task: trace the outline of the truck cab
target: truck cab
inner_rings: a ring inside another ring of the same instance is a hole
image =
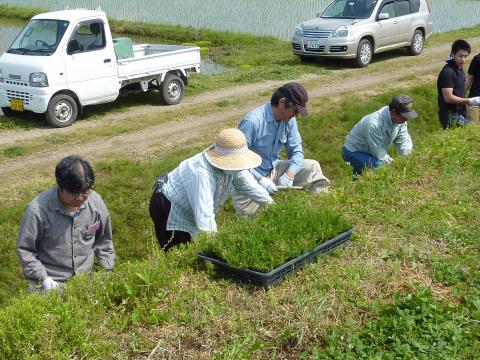
[[[10,47],[0,58],[0,105],[5,115],[24,110],[45,114],[46,120],[55,127],[71,126],[84,106],[114,101],[119,95],[121,88],[132,83],[140,83],[139,88],[145,91],[155,88],[160,89],[164,102],[171,104],[181,100],[188,70],[199,71],[200,57],[198,48],[179,47],[170,51],[148,53],[148,49],[156,46],[145,44],[136,49],[128,38],[113,39],[105,12],[94,10],[65,10],[36,15],[28,22],[17,36]],[[171,77],[174,77],[173,87],[182,93],[173,100],[167,91],[172,89]],[[166,78],[170,79],[169,84],[161,84]],[[181,54],[188,60],[183,61]]]

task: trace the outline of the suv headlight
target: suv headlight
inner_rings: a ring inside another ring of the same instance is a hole
[[[29,79],[30,86],[35,87],[49,87],[47,75],[45,73],[39,72],[35,72],[37,73],[31,73]]]
[[[349,28],[348,26],[344,25],[342,25],[332,32],[331,37],[348,37],[350,33]]]
[[[303,30],[301,25],[297,25],[295,28],[294,34],[297,36],[303,36]]]

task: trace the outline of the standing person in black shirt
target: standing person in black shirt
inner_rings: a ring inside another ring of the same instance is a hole
[[[443,68],[438,77],[437,81],[437,85],[439,112],[439,120],[444,130],[452,126],[460,126],[470,123],[466,118],[466,104],[476,106],[480,105],[480,97],[465,98],[465,87],[466,83],[463,68],[471,51],[470,45],[464,40],[456,40],[452,45],[451,54],[451,58]]]
[[[470,89],[469,97],[476,97],[480,96],[480,53],[474,56],[470,64],[466,80],[466,87],[465,85],[466,90]],[[467,116],[469,120],[474,121],[479,121],[479,106],[469,106],[467,110]]]

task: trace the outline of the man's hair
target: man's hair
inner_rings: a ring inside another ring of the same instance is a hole
[[[55,175],[57,184],[60,189],[64,189],[70,192],[80,192],[94,187],[94,172],[89,163],[78,156],[72,155],[61,160],[57,165],[55,169]]]
[[[295,105],[291,99],[290,98],[288,94],[283,88],[284,87],[279,87],[273,94],[271,98],[271,105],[274,106],[278,106],[281,98],[285,98],[286,102],[285,103],[285,107],[288,108],[294,107]]]
[[[452,45],[451,51],[454,55],[455,54],[460,50],[467,51],[469,55],[471,52],[471,47],[468,42],[467,42],[464,40],[458,39],[460,40],[456,40]]]

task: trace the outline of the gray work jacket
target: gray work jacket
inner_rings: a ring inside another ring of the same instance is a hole
[[[63,206],[58,196],[58,188],[55,187],[40,194],[27,206],[20,225],[17,243],[17,252],[26,278],[35,281],[41,281],[48,276],[57,281],[64,282],[76,273],[91,272],[94,264],[94,257],[97,257],[99,265],[108,270],[114,268],[115,254],[112,239],[111,219],[107,209],[100,195],[93,191],[79,209],[73,218]]]

